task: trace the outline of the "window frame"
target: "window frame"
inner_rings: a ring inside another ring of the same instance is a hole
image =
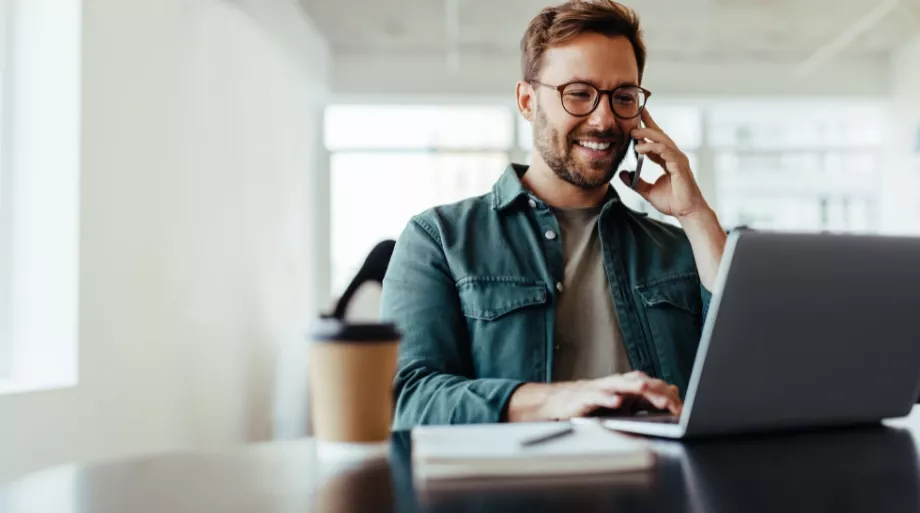
[[[13,178],[12,174],[11,143],[11,87],[10,72],[13,52],[12,23],[9,0],[0,0],[0,76],[0,379],[10,377],[12,367],[11,328],[11,304],[10,300],[12,285],[11,279],[12,199]]]
[[[0,293],[6,292],[5,307],[0,306],[0,315],[6,315],[6,337],[3,343],[5,372],[0,373],[0,396],[75,387],[79,380],[79,280],[81,147],[80,138],[82,61],[81,38],[81,0],[63,0],[51,3],[26,0],[0,0],[0,4],[6,8],[4,40],[5,48],[3,99],[6,109],[0,113],[0,141],[7,150],[0,154],[0,167],[6,175],[6,232],[1,234],[5,241],[5,286],[0,286]],[[42,148],[56,148],[55,153],[44,155]]]

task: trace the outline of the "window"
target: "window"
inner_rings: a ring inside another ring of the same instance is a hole
[[[451,203],[488,192],[508,163],[507,154],[498,152],[464,153],[370,153],[340,153],[332,157],[332,263],[333,290],[341,292],[353,277],[374,245],[387,238],[396,239],[412,216],[436,205]]]
[[[0,0],[2,9],[0,40],[2,64],[0,106],[0,281],[0,394],[73,386],[77,380],[79,238],[80,88],[80,38],[81,2],[75,1],[36,2],[29,0]]]
[[[382,149],[391,150],[407,149],[416,150],[477,150],[488,149],[504,151],[510,148],[512,136],[512,120],[510,109],[498,106],[385,106],[340,105],[328,107],[326,114],[325,143],[330,151]]]
[[[655,119],[688,156],[701,187],[726,228],[742,225],[763,229],[866,232],[879,230],[877,176],[881,162],[884,105],[845,100],[824,102],[790,100],[677,102],[660,99],[652,108]],[[382,239],[397,237],[411,217],[429,207],[488,192],[509,161],[528,163],[532,146],[532,127],[509,105],[341,105],[328,108],[324,138],[331,153],[332,223],[332,282],[334,294],[341,293],[372,247]],[[660,214],[616,179],[613,183],[625,205],[664,222],[677,222]],[[642,175],[651,182],[664,172],[647,159]],[[628,154],[621,168],[635,169],[635,159]]]
[[[758,228],[796,231],[870,232],[878,229],[878,174],[882,172],[883,123],[881,106],[850,103],[804,104],[798,105],[775,101],[767,101],[754,104],[718,104],[708,110],[708,131],[714,157],[714,167],[720,219],[727,225],[747,225]]]
[[[334,106],[327,109],[325,139],[327,147],[331,150],[331,196],[332,288],[336,295],[341,293],[358,270],[371,249],[381,240],[397,238],[412,216],[436,205],[449,203],[488,192],[509,163],[513,134],[513,120],[510,109],[502,106]]]

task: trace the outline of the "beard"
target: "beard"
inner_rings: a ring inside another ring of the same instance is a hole
[[[630,141],[617,129],[588,132],[578,134],[570,133],[564,136],[551,125],[542,109],[537,109],[534,124],[534,148],[557,177],[580,188],[590,190],[597,189],[609,184],[626,155]],[[610,157],[595,159],[580,159],[573,155],[573,148],[578,137],[592,137],[611,141],[615,150]]]

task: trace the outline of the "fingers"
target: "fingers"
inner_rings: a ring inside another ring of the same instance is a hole
[[[641,179],[640,180],[635,190],[641,197],[646,198],[654,186],[654,184]],[[621,180],[626,186],[631,187],[635,171],[624,171],[619,174]]]
[[[571,411],[568,416],[580,417],[588,415],[600,409],[617,409],[623,406],[623,397],[617,394],[613,394],[598,388],[589,388],[582,391],[577,400],[577,404],[576,409]]]
[[[663,410],[669,410],[672,414],[679,415],[682,408],[682,404],[677,387],[668,384],[660,380],[655,380],[660,382],[660,384],[650,388],[650,392],[657,392],[657,397],[650,397],[650,394],[646,394],[645,398],[653,403],[656,408]]]
[[[654,394],[650,392],[648,392],[642,396],[642,399],[650,404],[656,409],[666,411],[674,415],[680,415],[682,408],[682,403],[679,398],[675,398],[665,395]]]
[[[627,396],[640,396],[659,409],[667,410],[678,416],[682,407],[682,402],[679,395],[679,390],[676,386],[670,385],[662,380],[656,378],[652,378],[641,372],[637,371],[621,375],[615,375],[593,381],[604,392]]]
[[[594,405],[600,408],[613,408],[611,409],[619,408],[622,404],[622,397],[617,394],[612,394],[603,390],[595,389],[589,402]]]
[[[627,373],[629,374],[614,375],[594,380],[592,384],[608,393],[614,394],[641,395],[648,390],[648,381],[640,376],[648,377],[643,374]]]
[[[640,142],[635,146],[636,153],[648,155],[649,158],[664,169],[668,168],[667,163],[677,164],[679,169],[689,168],[689,161],[686,156],[670,138],[669,136],[659,130],[648,128],[640,128],[632,131],[631,136]],[[652,142],[645,142],[646,139]]]
[[[669,413],[676,416],[680,415],[682,411],[682,406],[676,406],[660,407],[657,405],[652,403],[649,399],[643,397],[638,399],[638,406],[631,411],[640,411],[652,409],[667,411]]]
[[[671,394],[675,397],[679,399],[680,397],[680,393],[679,388],[675,385],[668,385],[668,389]]]
[[[668,173],[690,173],[690,162],[686,155],[678,149],[670,144],[669,143],[641,143],[636,146],[636,151],[640,154],[646,155]]]
[[[647,155],[658,155],[662,156],[666,154],[671,154],[675,153],[672,147],[666,144],[658,142],[640,142],[635,148],[637,153]]]
[[[676,162],[682,154],[663,143],[641,143],[636,146],[636,152],[646,156],[658,165],[667,172],[667,164],[670,160]]]
[[[669,136],[661,130],[653,128],[638,128],[631,131],[630,134],[633,138],[639,140],[640,142],[646,139],[655,142],[665,143],[676,148],[677,146]]]
[[[684,153],[672,145],[665,143],[646,142],[636,145],[636,149],[637,153],[646,155],[662,167],[669,163],[679,164],[682,169],[684,166],[689,167],[689,161]]]
[[[680,415],[682,408],[682,402],[680,398],[679,389],[675,386],[662,382],[665,385],[661,395],[667,399],[656,405],[659,409],[670,411],[673,415]]]

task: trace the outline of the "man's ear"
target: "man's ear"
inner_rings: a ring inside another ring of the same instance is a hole
[[[518,81],[516,85],[516,97],[518,110],[523,117],[529,121],[533,120],[535,100],[534,96],[535,92],[531,84],[525,81]]]

